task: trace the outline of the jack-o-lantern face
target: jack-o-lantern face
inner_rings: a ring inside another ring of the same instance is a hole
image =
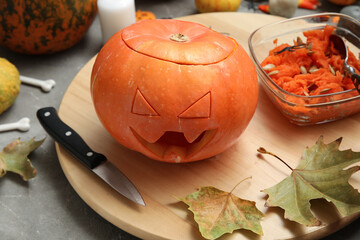
[[[187,127],[188,130],[183,131],[180,127],[168,129],[162,126],[161,129],[154,129],[152,134],[148,135],[151,130],[147,129],[145,133],[140,130],[135,129],[144,129],[134,126],[130,126],[133,133],[142,145],[146,147],[150,151],[156,155],[168,161],[180,161],[187,158],[197,152],[211,140],[215,133],[217,128],[215,125],[211,126],[211,92],[208,92],[196,100],[176,116],[178,122],[186,122],[194,125],[196,121],[202,121],[201,127],[193,128]],[[162,114],[161,116],[152,105],[148,102],[139,89],[137,89],[133,103],[131,113],[145,117],[154,118],[158,117],[158,123],[154,125],[160,126]],[[170,117],[164,117],[165,120]],[[212,128],[208,129],[210,125]],[[178,126],[182,126],[179,123]]]
[[[100,120],[113,137],[125,146],[140,152],[153,159],[170,162],[188,162],[211,157],[225,150],[234,143],[246,127],[253,115],[257,104],[258,88],[255,68],[245,51],[231,38],[224,36],[198,24],[174,20],[148,20],[131,25],[115,35],[108,41],[98,55],[92,71],[91,88],[94,105]]]

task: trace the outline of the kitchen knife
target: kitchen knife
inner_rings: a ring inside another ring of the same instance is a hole
[[[144,206],[146,205],[141,195],[133,184],[122,172],[109,162],[105,156],[92,150],[78,134],[61,120],[54,107],[47,107],[37,110],[37,117],[43,127],[51,137],[70,152],[93,172],[118,192],[129,199]]]

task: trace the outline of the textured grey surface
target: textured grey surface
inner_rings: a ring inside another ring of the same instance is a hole
[[[82,239],[95,240],[106,239],[113,240],[117,239],[132,240],[137,239],[106,221],[89,207],[77,194],[68,182],[62,171],[56,155],[53,139],[47,138],[42,146],[29,156],[38,172],[38,176],[25,183],[19,176],[9,173],[0,180],[0,240],[23,240]],[[47,56],[30,56],[14,53],[0,46],[0,57],[4,57],[16,65],[22,75],[44,79],[55,78],[57,85],[50,93],[44,93],[40,89],[24,85],[21,86],[21,92],[15,104],[7,111],[0,116],[0,124],[16,121],[25,116],[31,118],[31,129],[27,132],[20,132],[16,131],[0,133],[0,144],[1,148],[11,141],[19,137],[24,141],[36,136],[42,136],[46,134],[36,119],[36,112],[40,107],[51,106],[58,108],[62,98],[68,86],[77,73],[86,63],[92,57],[101,49],[101,34],[99,21],[97,18],[86,35],[77,45],[70,49],[59,53]],[[158,18],[173,18],[197,13],[193,0],[184,0],[180,1],[172,0],[136,0],[137,9],[153,11]],[[326,238],[327,240],[344,239],[360,239],[360,221],[358,220],[349,226]],[[339,7],[324,2],[320,11],[340,11]],[[239,12],[253,12],[248,1],[243,1]],[[301,9],[297,9],[296,15],[310,14],[314,12]],[[254,2],[256,6],[260,2]]]

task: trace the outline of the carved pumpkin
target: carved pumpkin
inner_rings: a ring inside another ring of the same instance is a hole
[[[67,49],[76,44],[84,36],[95,17],[97,13],[97,0],[21,0],[2,0],[0,3],[0,44],[14,51],[27,54],[48,54],[53,53]]]
[[[169,162],[188,162],[208,158],[221,152],[234,144],[253,116],[256,107],[258,95],[258,86],[256,73],[253,63],[242,47],[234,40],[199,24],[176,20],[157,19],[141,21],[123,29],[112,37],[99,52],[92,70],[91,87],[93,102],[99,119],[112,136],[124,146],[140,152],[153,159]]]

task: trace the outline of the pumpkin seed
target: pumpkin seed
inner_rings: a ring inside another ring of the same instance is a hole
[[[311,73],[315,72],[319,70],[315,65],[314,65],[310,67],[309,72]]]
[[[335,75],[336,75],[336,73],[333,67],[329,64],[329,68],[332,74]]]
[[[307,55],[310,56],[315,53],[311,50],[307,52]]]
[[[275,65],[273,64],[268,64],[264,66],[263,69],[268,71],[269,70],[273,69],[274,67],[275,69]]]
[[[320,89],[320,93],[323,93],[328,91],[332,89],[330,88],[326,88],[321,90]]]
[[[312,52],[313,43],[311,41],[309,44],[308,43],[306,48]]]
[[[300,70],[302,74],[307,74],[307,71],[305,67],[304,66],[300,66]]]
[[[305,96],[309,96],[309,95],[304,89],[303,91]]]
[[[296,40],[297,44],[300,44],[298,45],[303,44],[304,44],[304,43],[300,37],[298,36]]]
[[[267,74],[270,76],[273,75],[280,73],[278,72],[280,71],[276,70],[274,71],[273,71]]]

